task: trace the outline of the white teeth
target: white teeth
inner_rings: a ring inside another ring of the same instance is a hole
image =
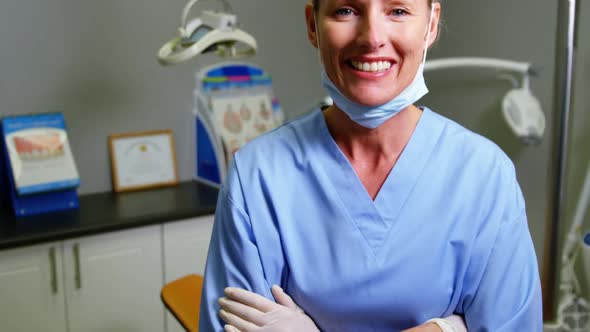
[[[59,149],[52,148],[48,149],[32,149],[31,151],[27,151],[19,153],[19,157],[23,160],[35,160],[39,159],[48,158],[61,155],[62,153],[63,152]]]
[[[391,67],[391,63],[388,61],[365,62],[354,61],[350,61],[352,65],[355,69],[368,72],[378,72],[387,70]]]

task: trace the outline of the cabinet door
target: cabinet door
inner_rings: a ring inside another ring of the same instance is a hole
[[[147,227],[64,241],[64,269],[69,332],[118,331],[133,332],[156,331],[161,332],[164,328],[164,309],[159,296],[163,281],[161,251],[161,225]]]
[[[59,243],[47,244],[0,251],[0,331],[50,331],[61,332],[66,330],[65,308],[62,267],[61,247]]]
[[[211,215],[177,222],[163,224],[164,253],[164,270],[166,283],[191,273],[203,274],[213,225],[214,216]],[[166,316],[166,327],[168,332],[185,331],[169,312]]]

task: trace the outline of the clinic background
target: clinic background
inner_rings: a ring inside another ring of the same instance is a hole
[[[192,93],[195,85],[194,73],[201,67],[221,61],[213,56],[204,56],[177,66],[161,67],[156,60],[156,50],[176,33],[185,0],[56,0],[36,1],[2,0],[0,7],[0,39],[3,45],[0,54],[0,115],[57,111],[65,113],[72,148],[81,178],[80,194],[111,191],[111,182],[107,138],[110,134],[170,128],[174,131],[180,180],[191,180],[195,166],[193,149],[194,141]],[[429,59],[458,56],[492,57],[532,63],[539,74],[531,79],[531,88],[542,104],[547,121],[546,135],[539,146],[523,146],[512,133],[502,117],[500,104],[503,96],[511,87],[511,82],[488,70],[462,69],[438,71],[425,75],[431,93],[419,102],[496,142],[516,164],[518,178],[526,199],[529,224],[540,265],[543,259],[543,244],[550,206],[554,129],[556,106],[556,76],[557,2],[552,0],[501,0],[489,1],[453,0],[443,2],[444,29],[438,43],[429,53]],[[232,4],[241,27],[258,39],[259,55],[245,61],[260,65],[272,75],[274,90],[289,120],[310,110],[324,94],[320,82],[318,54],[307,41],[304,19],[304,0],[232,0]],[[590,31],[590,3],[582,0],[579,17],[567,179],[567,202],[565,221],[571,222],[590,157],[590,150],[586,143],[590,138],[590,92],[590,41],[583,31]],[[201,0],[195,11],[219,4],[212,0]],[[569,224],[563,223],[562,234],[569,229]]]

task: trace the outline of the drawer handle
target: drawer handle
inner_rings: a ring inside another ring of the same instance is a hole
[[[50,269],[51,277],[50,283],[52,291],[54,295],[58,293],[57,271],[56,262],[55,251],[55,247],[51,247],[49,250]]]
[[[81,289],[81,276],[80,263],[79,244],[77,243],[73,245],[74,264],[75,272],[75,277],[74,275],[76,289]]]

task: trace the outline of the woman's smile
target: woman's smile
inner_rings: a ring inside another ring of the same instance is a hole
[[[392,67],[392,62],[388,61],[376,60],[351,60],[347,62],[352,68],[352,69],[363,72],[378,73],[384,73]]]
[[[346,69],[344,70],[348,71],[357,78],[369,80],[380,79],[390,74],[396,63],[395,61],[388,57],[355,57],[344,61]]]

